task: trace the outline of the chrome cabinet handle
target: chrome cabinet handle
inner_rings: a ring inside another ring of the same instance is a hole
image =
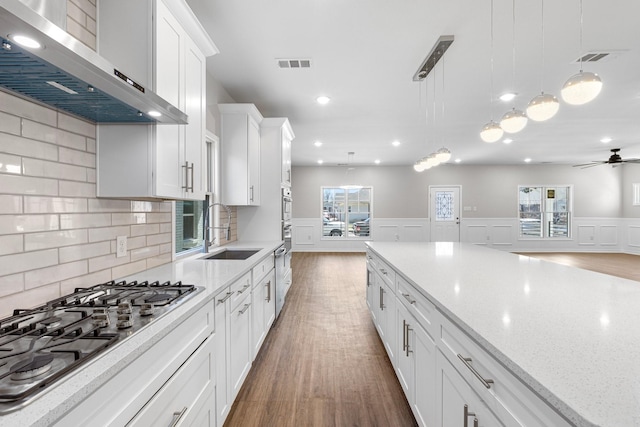
[[[226,292],[226,296],[224,298],[220,299],[218,299],[218,303],[220,304],[223,303],[229,299],[233,294],[233,292]]]
[[[181,188],[186,191],[188,191],[189,187],[188,182],[188,172],[189,168],[188,163],[186,160],[185,163],[182,167],[184,170],[184,180],[185,186],[184,184]]]
[[[249,303],[250,304],[245,304],[243,308],[244,309],[239,310],[239,314],[241,315],[245,313],[247,311],[251,304]]]
[[[191,175],[191,184],[187,189],[188,192],[190,190],[192,193],[194,190],[194,165],[192,162],[190,167]]]
[[[405,319],[403,319],[403,351],[406,351],[407,345],[406,337],[407,338],[406,332],[407,324]]]
[[[464,427],[468,427],[468,417],[474,417],[474,420],[473,427],[478,427],[478,420],[475,413],[469,412],[468,410],[468,406],[466,403],[464,406]]]
[[[286,248],[282,247],[284,248],[279,248],[279,249],[275,251],[274,256],[278,257],[282,255],[286,252]]]
[[[181,411],[177,411],[173,413],[172,424],[171,422],[170,427],[175,427],[186,412],[187,411],[187,407],[184,407]]]
[[[380,287],[380,309],[383,310],[384,310],[384,291],[383,287]]]
[[[250,201],[253,202],[254,198],[254,187],[252,184],[250,187]]]
[[[249,288],[252,285],[248,284],[244,286],[241,290],[237,291],[238,294],[241,294]]]
[[[492,383],[493,385],[494,381],[494,380],[490,379],[486,379],[481,376],[479,372],[475,370],[471,364],[472,360],[471,358],[466,358],[461,355],[462,354],[457,354],[457,356],[465,365],[482,383],[487,389],[490,389]]]
[[[270,302],[271,298],[271,281],[268,281],[266,285],[267,289],[267,296],[265,300],[268,302]]]
[[[387,270],[383,268],[378,269],[380,270],[380,271],[383,275],[387,275]]]
[[[413,352],[410,348],[409,337],[410,339],[409,333],[411,330],[410,326],[407,322],[406,325],[406,350],[405,348],[406,353],[406,357],[409,357],[409,354]]]
[[[407,299],[410,304],[415,304],[416,302],[416,300],[411,298],[411,295],[407,293],[407,294],[402,293],[402,296],[406,299]]]

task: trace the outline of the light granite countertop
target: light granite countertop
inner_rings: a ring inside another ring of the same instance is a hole
[[[63,379],[56,382],[21,409],[0,416],[0,426],[48,426],[82,401],[141,354],[163,338],[180,323],[187,319],[193,312],[208,303],[223,289],[238,279],[281,245],[282,241],[269,241],[267,242],[239,242],[216,248],[212,252],[226,248],[261,249],[258,253],[245,260],[202,260],[204,253],[198,253],[187,258],[137,273],[123,279],[132,280],[172,280],[203,287],[204,289],[131,336],[117,343],[107,351],[99,355]]]
[[[577,426],[627,427],[640,426],[640,282],[615,277],[532,258],[468,244],[450,243],[413,243],[369,242],[368,247],[394,267],[441,311],[533,390]]]

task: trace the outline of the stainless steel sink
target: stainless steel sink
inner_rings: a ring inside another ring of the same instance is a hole
[[[260,249],[250,250],[241,249],[235,250],[226,249],[217,253],[201,258],[207,260],[245,260],[252,256],[260,251]]]

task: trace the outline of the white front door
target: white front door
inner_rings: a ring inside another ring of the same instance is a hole
[[[430,234],[432,242],[459,242],[460,238],[460,186],[440,187],[430,186]]]

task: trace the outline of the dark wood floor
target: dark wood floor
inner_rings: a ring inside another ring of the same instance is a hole
[[[268,335],[251,371],[232,408],[224,426],[412,426],[416,424],[382,344],[372,323],[365,301],[366,267],[364,253],[293,253],[293,281],[284,310]]]

